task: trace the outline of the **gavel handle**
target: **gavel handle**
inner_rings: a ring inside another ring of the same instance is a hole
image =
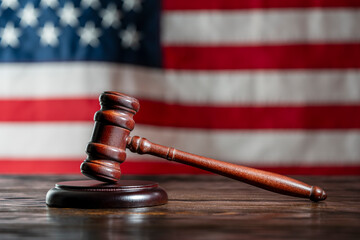
[[[308,198],[313,201],[317,202],[318,201],[325,200],[327,196],[324,190],[316,186],[312,186],[288,177],[281,175],[269,172],[234,164],[200,156],[150,142],[149,140],[137,136],[131,137],[130,135],[127,139],[127,147],[133,152],[141,154],[148,154],[160,157],[172,161],[174,161],[202,169],[253,185],[264,189],[278,193],[297,197]]]

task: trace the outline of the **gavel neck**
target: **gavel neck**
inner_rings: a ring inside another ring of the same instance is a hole
[[[165,159],[172,160],[173,154],[174,149],[168,147],[153,143],[146,139],[138,136],[128,136],[126,142],[127,140],[127,148],[131,151],[135,153],[142,154],[148,154],[163,158]]]

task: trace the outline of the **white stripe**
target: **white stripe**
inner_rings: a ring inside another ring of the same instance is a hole
[[[102,63],[84,63],[79,62],[75,63],[14,64],[0,64],[0,98],[55,98],[78,97],[97,97],[103,90],[116,90],[140,98],[171,102],[177,102],[185,104],[208,104],[212,105],[223,104],[273,104],[282,103],[307,104],[356,103],[360,102],[360,70],[323,70],[261,71],[218,71],[214,72],[200,71],[165,71],[144,68]]]
[[[138,125],[132,134],[137,134],[157,143],[178,148],[185,151],[221,160],[252,165],[347,165],[360,164],[360,131],[270,131],[209,131],[161,128]],[[0,123],[0,134],[7,137],[0,138],[0,158],[57,158],[85,157],[84,149],[90,138],[93,124],[85,123],[45,123],[28,123]]]
[[[93,123],[47,123],[43,122],[27,123],[4,123],[0,123],[0,158],[43,158],[45,157],[60,158],[85,157],[85,148],[90,139],[92,132]]]
[[[349,9],[308,9],[300,10],[292,9],[288,10],[232,11],[170,11],[165,13],[162,23],[162,39],[165,45],[184,44],[248,44],[289,43],[314,42],[318,41],[323,42],[349,42],[360,40],[360,32],[357,25],[360,21],[360,10],[347,8]]]

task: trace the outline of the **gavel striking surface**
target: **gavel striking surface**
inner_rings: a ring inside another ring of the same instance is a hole
[[[149,181],[123,180],[116,183],[106,183],[94,180],[66,181],[57,183],[56,186],[49,191],[46,196],[46,203],[49,207],[70,208],[122,208],[147,207],[161,205],[167,203],[168,198],[166,193],[163,189],[159,187],[157,183]]]

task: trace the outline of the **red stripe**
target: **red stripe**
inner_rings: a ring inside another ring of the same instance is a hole
[[[25,160],[17,159],[8,160],[4,159],[0,159],[0,174],[80,174],[80,166],[82,159],[67,160],[53,159],[36,160],[34,159]],[[196,168],[181,164],[164,161],[165,162],[133,161],[129,160],[122,164],[121,168],[122,174],[142,174],[146,175],[153,174],[208,174],[210,173]],[[281,174],[296,175],[360,175],[360,168],[359,164],[354,166],[318,166],[298,167],[294,166],[282,167],[269,167],[265,166],[256,168]]]
[[[360,7],[360,1],[356,0],[224,0],[207,0],[185,1],[163,0],[163,10],[209,10],[222,9],[226,10],[237,9],[257,9],[280,8],[310,8],[319,7],[323,8],[346,7]]]
[[[138,123],[153,125],[192,128],[221,129],[348,129],[352,128],[356,129],[360,129],[360,105],[348,106],[257,106],[235,106],[231,107],[225,106],[221,107],[209,106],[186,106],[165,104],[160,102],[142,101],[142,108],[135,120]]]
[[[145,100],[140,100],[141,108],[138,114],[134,115],[136,123],[160,126],[212,129],[360,129],[360,105],[325,105],[299,106],[293,105],[285,106],[187,106],[175,104],[168,104],[161,102]],[[98,99],[91,99],[21,100],[0,100],[0,121],[7,122],[29,122],[42,121],[46,122],[57,121],[92,121],[94,113],[99,109]]]
[[[356,60],[360,58],[360,43],[350,43],[346,44],[303,44],[293,45],[235,46],[163,46],[164,63],[164,67],[168,69],[197,70],[232,70],[245,69],[243,70],[254,69],[327,69],[336,68],[340,69],[353,68],[360,68],[360,61]]]
[[[4,99],[0,100],[0,121],[47,121],[45,122],[54,121],[92,121],[95,112],[99,110],[100,107],[98,98],[94,97],[95,98],[49,99]]]

